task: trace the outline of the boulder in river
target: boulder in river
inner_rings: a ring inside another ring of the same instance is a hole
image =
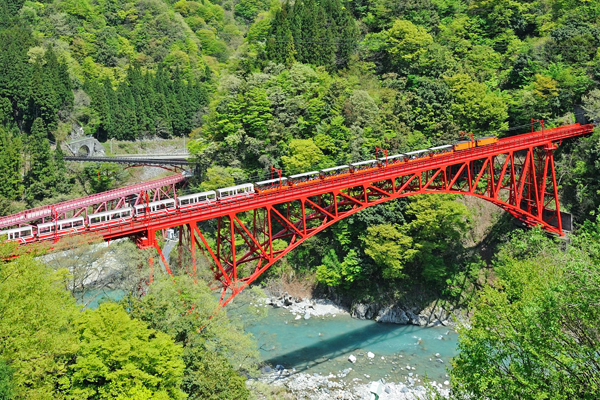
[[[391,306],[380,309],[375,319],[378,322],[382,323],[407,324],[411,321],[410,320],[405,311],[397,307]]]
[[[348,358],[348,361],[352,363],[355,363],[357,359],[356,358],[354,355],[350,355]]]
[[[373,359],[375,357],[374,353],[370,352],[369,353],[368,351],[367,356],[369,359]]]
[[[371,304],[355,303],[352,308],[351,313],[351,317],[359,319],[371,319],[377,314],[378,310],[378,306],[375,304]]]

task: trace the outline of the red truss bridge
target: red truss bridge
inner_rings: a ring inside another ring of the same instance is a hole
[[[529,226],[539,226],[548,231],[563,236],[563,221],[561,217],[553,153],[562,140],[592,133],[594,125],[573,124],[500,139],[492,137],[372,160],[294,176],[179,197],[177,186],[186,180],[185,174],[177,175],[54,205],[39,208],[0,218],[0,231],[0,239],[17,240],[25,244],[47,240],[58,240],[59,236],[94,233],[108,240],[132,236],[141,248],[156,248],[169,273],[171,272],[156,239],[156,232],[179,226],[179,245],[187,249],[191,255],[192,272],[196,272],[197,258],[199,254],[209,262],[224,305],[287,253],[336,222],[370,206],[407,196],[432,193],[448,193],[470,195],[492,202]]]

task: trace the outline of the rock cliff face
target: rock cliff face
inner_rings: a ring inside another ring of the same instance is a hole
[[[351,309],[351,316],[358,319],[373,319],[378,322],[384,323],[407,324],[422,326],[435,326],[440,325],[449,326],[453,326],[458,322],[462,322],[463,318],[462,313],[449,311],[438,305],[431,305],[421,310],[414,308],[403,307],[400,305],[389,305],[385,306],[375,303],[366,304],[362,303],[354,303]]]

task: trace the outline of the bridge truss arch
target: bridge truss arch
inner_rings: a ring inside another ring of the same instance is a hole
[[[447,193],[475,196],[495,204],[530,226],[541,226],[547,231],[562,235],[563,231],[559,204],[553,155],[556,146],[550,142],[541,146],[484,155],[451,163],[426,163],[391,172],[385,176],[374,173],[372,179],[362,177],[361,182],[353,186],[345,176],[332,181],[320,190],[316,187],[290,198],[275,199],[259,206],[229,212],[216,217],[212,226],[194,221],[180,227],[180,244],[185,242],[192,255],[192,264],[194,272],[199,254],[210,263],[215,279],[222,290],[221,303],[225,305],[275,263],[306,240],[341,220],[374,205],[413,195]],[[210,236],[202,233],[202,225],[212,232]]]

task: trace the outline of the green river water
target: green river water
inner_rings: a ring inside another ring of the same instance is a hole
[[[346,315],[304,318],[296,320],[294,315],[285,309],[268,308],[268,317],[248,326],[247,331],[252,333],[258,341],[263,359],[273,367],[279,364],[288,369],[294,368],[298,372],[327,374],[331,373],[335,374],[352,367],[352,372],[348,375],[348,379],[356,378],[374,380],[383,378],[389,381],[402,382],[411,374],[442,382],[448,379],[446,375],[450,360],[456,353],[457,334],[451,329],[444,327],[427,328],[408,325],[382,324],[367,320],[358,320]],[[347,360],[352,353],[358,359],[353,365]],[[375,357],[371,360],[367,356],[368,351],[374,353]]]

